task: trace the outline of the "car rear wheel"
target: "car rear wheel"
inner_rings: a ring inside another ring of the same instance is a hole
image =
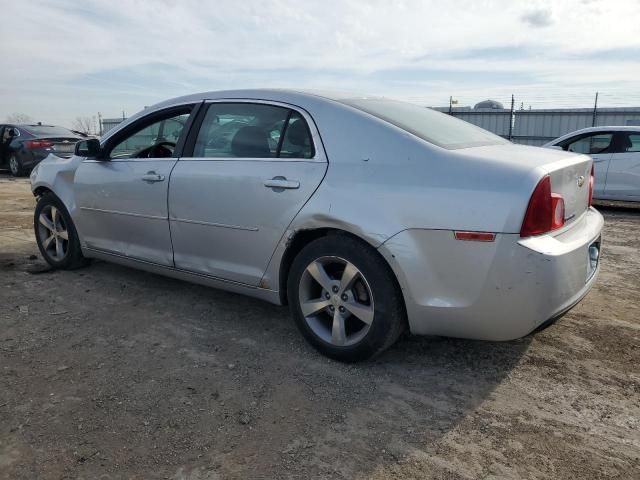
[[[406,316],[401,293],[390,268],[374,249],[362,242],[345,235],[337,234],[317,239],[302,249],[293,262],[288,280],[288,297],[293,317],[304,337],[318,350],[325,355],[341,361],[352,362],[371,358],[381,353],[395,342],[406,328]]]
[[[82,254],[79,239],[72,220],[63,203],[52,193],[46,193],[40,197],[36,206],[34,217],[34,230],[39,249],[46,262],[53,267],[59,269],[74,269],[85,265],[87,261]]]
[[[9,162],[9,166],[11,174],[15,177],[18,177],[24,175],[24,171],[21,163],[17,156],[13,153],[10,157]]]

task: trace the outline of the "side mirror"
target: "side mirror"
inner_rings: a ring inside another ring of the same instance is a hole
[[[92,138],[91,139],[79,141],[75,146],[75,155],[77,156],[95,158],[99,157],[101,152],[100,143],[98,139]]]
[[[18,136],[18,133],[16,129],[14,128],[10,128],[8,131],[8,136],[12,138]]]

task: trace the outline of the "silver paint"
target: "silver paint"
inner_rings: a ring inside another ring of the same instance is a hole
[[[447,150],[431,144],[384,121],[338,102],[340,97],[281,90],[246,90],[207,93],[178,98],[147,108],[107,134],[102,142],[146,115],[178,104],[232,100],[271,103],[297,109],[309,123],[317,155],[312,159],[230,159],[190,158],[153,160],[97,161],[73,157],[64,161],[49,156],[32,176],[32,190],[51,189],[65,203],[77,227],[84,254],[280,303],[284,256],[297,234],[314,229],[334,229],[350,233],[377,249],[390,265],[402,289],[412,332],[500,340],[522,336],[587,294],[597,275],[586,278],[590,245],[599,237],[603,218],[587,205],[588,189],[576,187],[576,176],[589,176],[592,161],[586,156],[509,144]],[[544,174],[551,177],[552,190],[564,196],[568,223],[557,232],[521,240],[519,233],[531,193]],[[462,242],[454,239],[453,230],[496,232],[495,242]],[[145,175],[162,175],[167,180],[150,183],[143,181]]]

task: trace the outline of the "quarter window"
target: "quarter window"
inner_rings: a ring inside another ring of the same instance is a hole
[[[167,158],[172,157],[177,143],[183,131],[190,114],[191,107],[188,107],[188,111],[182,112],[174,112],[170,116],[154,121],[150,124],[147,124],[122,140],[111,149],[110,158],[115,159],[138,158]]]
[[[197,137],[193,153],[194,157],[219,158],[312,158],[314,153],[309,129],[305,120],[299,113],[284,107],[263,104],[241,103],[213,103],[208,108]]]
[[[629,142],[627,144],[626,152],[640,152],[640,134],[629,134],[628,137]]]

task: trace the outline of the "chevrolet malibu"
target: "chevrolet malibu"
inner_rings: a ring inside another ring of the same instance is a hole
[[[388,348],[405,332],[498,341],[519,338],[559,318],[587,294],[598,274],[602,217],[591,205],[594,170],[589,156],[515,145],[475,126],[423,107],[383,98],[317,94],[280,90],[248,90],[205,93],[176,98],[143,110],[101,138],[79,142],[71,159],[48,157],[31,174],[32,191],[38,198],[34,219],[35,235],[43,258],[54,268],[73,269],[84,265],[92,257],[289,305],[300,332],[321,353],[346,362],[370,358]]]

